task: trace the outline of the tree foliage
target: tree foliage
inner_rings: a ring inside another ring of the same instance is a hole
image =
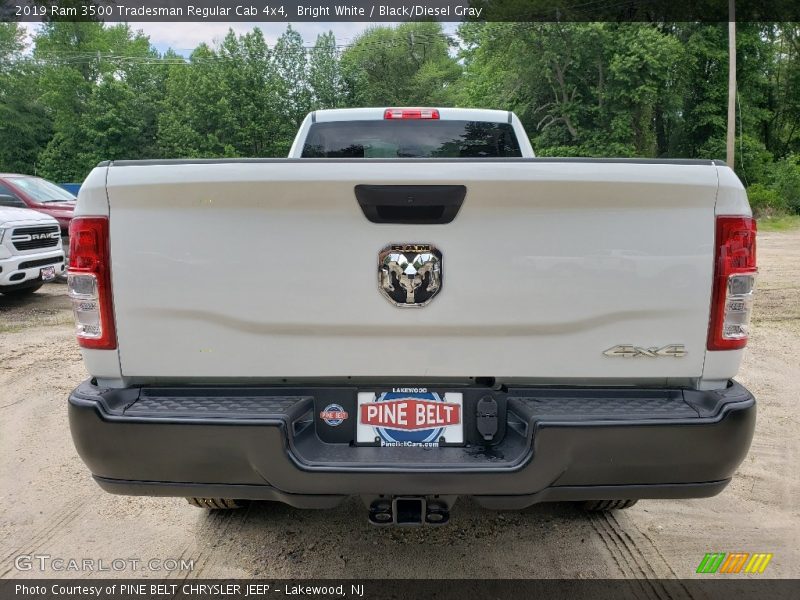
[[[344,81],[346,103],[351,106],[367,106],[439,104],[447,104],[452,100],[448,89],[460,76],[460,67],[449,54],[450,42],[442,32],[441,25],[434,23],[405,23],[394,28],[383,26],[370,28],[342,53],[341,64]]]
[[[14,63],[13,59],[26,50],[23,30],[15,23],[0,23],[0,171],[27,171],[36,161],[39,154],[51,137],[52,129],[45,107],[40,101],[38,86],[38,73],[31,65],[24,63]]]
[[[520,116],[539,155],[618,156],[724,158],[727,120],[728,43],[726,24],[665,23],[468,23],[460,26],[464,72],[456,87],[455,102],[466,105],[486,105],[515,111]],[[760,198],[776,198],[794,210],[794,177],[800,178],[795,156],[800,150],[800,27],[797,23],[739,23],[737,40],[738,116],[737,158],[734,167],[746,184],[759,184],[769,191]]]
[[[271,47],[257,28],[241,36],[231,31],[217,44],[200,44],[188,57],[155,51],[145,36],[123,24],[52,22],[41,25],[28,48],[23,30],[13,22],[0,25],[0,170],[33,172],[61,181],[80,181],[99,160],[127,158],[285,156],[300,122],[309,110],[354,106],[474,106],[513,110],[520,116],[539,155],[679,157],[724,157],[727,104],[727,28],[725,24],[669,23],[463,23],[455,36],[447,36],[438,23],[426,22],[371,27],[343,48],[331,32],[320,35],[310,48],[290,26]],[[736,170],[766,210],[800,210],[800,26],[796,23],[741,23],[738,34],[738,126]]]

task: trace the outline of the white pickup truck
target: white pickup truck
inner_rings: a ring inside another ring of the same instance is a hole
[[[69,397],[70,424],[77,450],[102,488],[112,493],[185,497],[206,508],[234,508],[244,500],[274,500],[305,508],[331,508],[349,495],[362,496],[374,524],[443,524],[457,496],[472,496],[483,506],[509,509],[544,501],[582,501],[591,509],[625,508],[641,498],[712,497],[725,487],[748,451],[755,423],[755,398],[734,380],[747,339],[755,276],[755,227],[743,187],[730,168],[714,160],[535,158],[517,117],[505,111],[391,108],[317,111],[304,120],[288,159],[246,159],[117,161],[99,164],[82,186],[71,230],[69,282],[84,360],[91,377]]]
[[[46,282],[54,279],[65,272],[65,257],[62,249],[60,227],[55,218],[42,213],[27,209],[0,206],[0,294],[11,296],[19,296],[31,294],[37,290]]]

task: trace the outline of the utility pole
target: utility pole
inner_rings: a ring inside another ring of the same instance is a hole
[[[736,31],[735,8],[735,0],[729,0],[729,26],[728,30],[729,46],[729,63],[728,96],[727,133],[726,160],[727,164],[733,169],[735,157],[736,119]]]

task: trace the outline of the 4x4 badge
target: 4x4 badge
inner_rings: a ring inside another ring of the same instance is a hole
[[[621,357],[625,358],[644,357],[656,358],[657,357],[670,357],[677,358],[684,357],[687,353],[683,344],[671,344],[660,348],[656,347],[644,348],[631,345],[621,345],[615,346],[603,352],[604,355],[611,357]]]
[[[442,286],[442,253],[431,244],[413,243],[392,244],[382,249],[378,259],[378,282],[380,293],[398,307],[421,307],[430,302],[439,292]]]

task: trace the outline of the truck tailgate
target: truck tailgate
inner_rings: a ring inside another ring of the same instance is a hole
[[[711,164],[554,161],[392,161],[280,159],[179,164],[111,164],[107,172],[114,307],[123,376],[205,381],[234,378],[386,377],[404,379],[480,377],[517,378],[565,383],[598,380],[637,382],[700,377],[703,367],[711,290],[717,169]],[[452,223],[430,225],[376,224],[365,218],[353,191],[358,184],[411,185],[466,185],[465,202]],[[378,253],[390,243],[434,244],[442,253],[442,291],[424,308],[397,308],[378,292]],[[680,343],[686,356],[609,357],[603,352],[622,343],[649,349]]]

